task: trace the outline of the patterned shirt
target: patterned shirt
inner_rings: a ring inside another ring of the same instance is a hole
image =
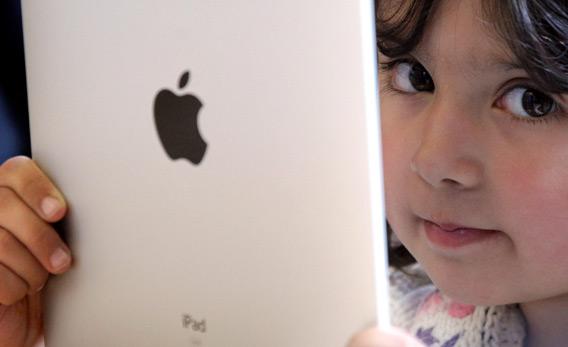
[[[518,305],[482,306],[466,305],[453,300],[444,295],[434,286],[420,267],[416,265],[405,269],[407,273],[392,268],[390,273],[391,289],[391,308],[393,325],[402,328],[416,337],[426,346],[439,347],[522,347],[526,333],[524,317]]]

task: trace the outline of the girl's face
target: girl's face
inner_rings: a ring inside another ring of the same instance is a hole
[[[568,95],[548,95],[538,90],[490,28],[490,24],[482,17],[479,0],[444,1],[431,19],[420,44],[411,55],[393,58],[380,57],[383,69],[380,74],[387,217],[398,237],[424,267],[437,286],[449,296],[467,303],[491,305],[533,301],[559,296],[568,292],[568,142]],[[443,231],[427,221],[492,231]]]

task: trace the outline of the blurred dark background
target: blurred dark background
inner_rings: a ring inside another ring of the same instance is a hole
[[[27,103],[25,68],[20,0],[0,0],[0,109],[0,163],[12,156],[19,154],[24,154],[29,156],[31,152],[29,140],[28,108]]]

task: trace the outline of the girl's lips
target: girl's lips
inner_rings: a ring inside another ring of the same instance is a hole
[[[445,225],[442,227],[434,223],[424,219],[424,227],[426,235],[431,242],[436,245],[443,248],[459,248],[471,244],[483,241],[496,235],[499,231],[493,230],[466,228],[461,228],[451,225]]]

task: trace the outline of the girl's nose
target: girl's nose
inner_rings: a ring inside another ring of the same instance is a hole
[[[482,137],[482,130],[474,115],[466,111],[458,105],[446,102],[433,103],[429,109],[422,114],[417,133],[419,145],[410,163],[410,169],[430,185],[435,188],[448,188],[461,190],[472,189],[481,183],[483,175],[483,166],[481,161]]]

